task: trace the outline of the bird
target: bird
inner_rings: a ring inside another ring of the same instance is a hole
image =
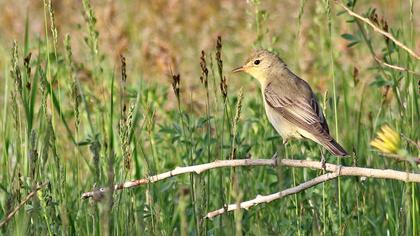
[[[266,113],[269,121],[282,138],[284,144],[293,139],[309,139],[323,146],[332,154],[339,157],[349,156],[347,152],[330,134],[327,121],[313,91],[308,83],[292,72],[281,58],[275,54],[265,49],[257,49],[246,61],[244,65],[233,70],[234,73],[240,72],[244,72],[250,75],[259,81]]]

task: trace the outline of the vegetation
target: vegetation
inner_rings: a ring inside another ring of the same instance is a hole
[[[185,175],[137,188],[113,192],[89,201],[80,199],[82,192],[164,172],[175,168],[225,159],[269,158],[274,154],[293,159],[320,160],[324,154],[329,162],[350,166],[393,169],[419,173],[418,165],[420,132],[419,60],[362,21],[356,19],[333,1],[251,1],[236,3],[229,1],[189,1],[184,5],[177,1],[154,1],[138,3],[134,1],[88,1],[81,2],[44,0],[27,6],[17,6],[17,2],[0,4],[4,9],[0,34],[0,88],[3,92],[0,98],[1,113],[0,120],[0,221],[4,218],[35,189],[40,188],[0,230],[3,235],[205,235],[284,235],[297,234],[348,235],[363,234],[420,235],[420,185],[413,183],[352,177],[342,177],[289,197],[250,209],[225,214],[211,220],[203,219],[206,213],[230,203],[235,203],[295,186],[322,173],[314,170],[282,167],[224,168],[200,174]],[[322,104],[333,135],[353,156],[337,160],[311,141],[293,141],[284,148],[281,139],[267,120],[257,82],[244,75],[231,75],[230,70],[244,62],[245,56],[257,47],[264,47],[277,52],[292,70],[310,83]],[[375,27],[391,34],[414,52],[419,52],[420,40],[417,34],[420,23],[414,12],[419,12],[420,4],[414,1],[367,1],[346,0],[346,6],[374,23]]]

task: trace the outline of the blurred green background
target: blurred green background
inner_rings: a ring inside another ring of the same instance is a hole
[[[340,164],[418,172],[418,164],[407,161],[395,161],[396,157],[409,160],[419,156],[420,125],[418,61],[363,23],[351,17],[332,1],[227,1],[158,0],[154,1],[74,1],[70,0],[48,1],[1,0],[0,5],[0,90],[0,127],[0,219],[2,219],[40,183],[48,182],[0,231],[4,235],[140,235],[293,235],[297,234],[334,235],[363,235],[368,234],[419,235],[420,208],[420,189],[418,184],[386,180],[343,177],[281,200],[207,220],[202,218],[206,213],[227,204],[254,198],[257,194],[270,194],[293,186],[317,176],[322,172],[306,169],[261,167],[212,170],[204,174],[180,176],[134,189],[119,191],[99,201],[79,199],[82,193],[96,188],[168,171],[176,167],[232,158],[270,158],[275,152],[286,158],[320,160],[321,148],[312,142],[294,141],[286,148],[266,118],[257,81],[245,75],[234,75],[229,71],[243,63],[253,49],[262,47],[276,52],[296,74],[309,82],[323,107],[333,135],[353,156],[342,160],[327,155],[327,161]],[[418,1],[377,0],[361,1],[342,1],[356,12],[373,21],[376,26],[389,32],[414,51],[420,52],[419,28],[420,22],[416,14],[420,9]],[[369,144],[385,124],[395,131],[399,140],[393,149],[374,149]],[[208,86],[200,82],[200,57],[203,49],[208,70]],[[375,57],[386,63],[399,66],[415,72],[399,71],[377,62]],[[175,74],[180,74],[179,97],[172,89]],[[222,50],[216,50],[216,39],[221,36]],[[225,78],[227,86],[227,97],[220,88]]]

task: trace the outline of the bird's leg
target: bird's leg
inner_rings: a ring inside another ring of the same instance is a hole
[[[284,149],[285,158],[288,158],[288,153],[287,146],[288,148],[289,139],[284,137],[282,137],[282,138]]]
[[[320,153],[321,153],[321,164],[322,168],[324,171],[325,173],[326,171],[326,159],[322,151],[322,149]]]
[[[272,159],[277,159],[278,155],[278,152],[275,152],[272,157]]]
[[[288,143],[289,139],[288,138],[284,138],[283,136],[283,140],[284,152],[286,160],[288,157],[289,159],[288,152],[288,147],[289,145],[288,146],[289,141]]]
[[[278,157],[278,152],[276,151],[272,157],[271,159],[275,161],[275,164],[273,165],[277,166],[279,162]]]

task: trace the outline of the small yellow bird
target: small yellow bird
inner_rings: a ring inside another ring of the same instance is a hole
[[[338,156],[347,156],[348,154],[341,145],[334,140],[329,133],[328,124],[312,90],[307,82],[296,76],[278,56],[266,50],[260,49],[253,53],[244,65],[233,70],[233,72],[246,72],[255,78],[260,82],[266,113],[269,120],[276,130],[283,137],[283,143],[287,143],[289,139],[294,138],[298,139],[305,138],[312,140],[325,147],[332,154]]]

